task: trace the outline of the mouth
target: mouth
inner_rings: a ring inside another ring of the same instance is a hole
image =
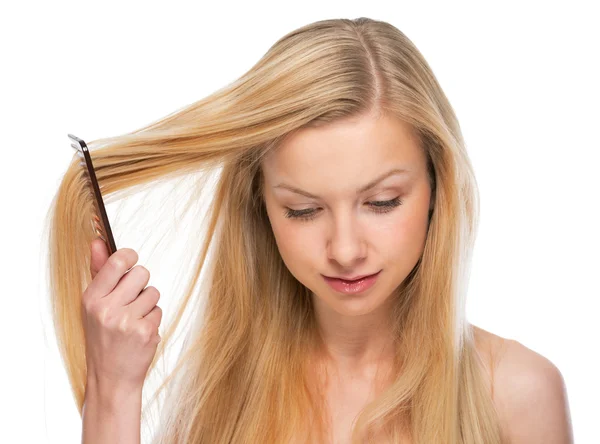
[[[372,287],[376,283],[378,275],[380,274],[381,270],[380,271],[371,275],[364,276],[354,280],[346,280],[338,278],[333,278],[322,275],[324,279],[331,288],[340,293],[345,294],[356,294],[361,293]]]
[[[323,275],[324,278],[329,279],[334,279],[349,283],[352,283],[368,277],[371,277],[377,275],[381,270],[377,272],[372,274],[371,274],[356,276],[351,278],[349,277],[332,277]]]

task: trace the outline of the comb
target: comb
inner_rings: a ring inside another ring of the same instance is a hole
[[[116,252],[117,250],[103,200],[97,180],[89,151],[85,141],[71,134],[67,136],[72,140],[71,147],[74,148],[81,160],[80,164],[86,173],[88,179],[88,183],[92,190],[95,197],[95,204],[96,212],[93,217],[92,225],[97,235],[104,241],[107,246],[109,256]]]

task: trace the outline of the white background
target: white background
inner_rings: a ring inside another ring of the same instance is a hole
[[[130,132],[195,101],[234,80],[252,66],[277,39],[293,29],[320,19],[369,17],[390,22],[404,32],[426,57],[458,116],[481,190],[481,220],[469,289],[468,314],[471,322],[500,336],[515,339],[553,361],[566,380],[576,443],[600,443],[597,421],[600,413],[598,300],[600,296],[598,277],[600,244],[598,198],[600,71],[598,64],[600,29],[593,2],[452,2],[410,1],[226,2],[160,2],[5,2],[0,11],[1,78],[0,99],[2,150],[0,165],[2,230],[0,335],[2,342],[0,373],[0,443],[63,443],[80,441],[81,424],[49,325],[41,224],[63,173],[73,155],[67,132],[89,140]],[[170,278],[168,267],[179,268],[178,262],[164,263],[160,273],[140,254],[140,264],[148,266],[153,278]],[[116,232],[117,245],[138,249],[137,238]],[[161,305],[168,305],[169,296],[162,292]]]

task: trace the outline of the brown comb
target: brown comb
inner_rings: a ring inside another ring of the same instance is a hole
[[[107,246],[109,256],[113,254],[117,250],[104,204],[93,166],[91,157],[86,143],[81,139],[69,133],[68,136],[74,143],[70,143],[81,159],[80,166],[85,167],[86,175],[89,180],[88,182],[93,191],[95,198],[96,215],[94,213],[92,224],[97,235],[104,241]]]

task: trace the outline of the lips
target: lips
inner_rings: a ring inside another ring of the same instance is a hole
[[[356,281],[357,281],[366,277],[374,276],[375,275],[379,273],[378,271],[377,273],[369,274],[362,275],[354,277],[334,277],[324,276],[330,279],[337,279],[349,282]]]
[[[362,293],[371,288],[376,282],[381,270],[374,274],[360,277],[353,281],[349,281],[338,278],[331,278],[323,275],[324,279],[329,286],[340,294],[351,295],[357,295]]]

